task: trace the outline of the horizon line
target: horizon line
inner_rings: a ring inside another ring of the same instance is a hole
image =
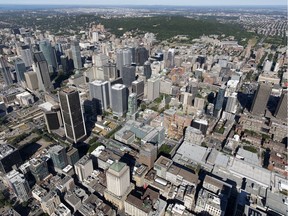
[[[165,4],[123,4],[84,4],[86,3],[80,4],[76,3],[68,4],[54,4],[56,3],[50,4],[45,4],[47,3],[41,4],[42,3],[38,4],[28,3],[27,4],[23,3],[19,4],[11,3],[7,3],[1,4],[0,2],[0,5],[6,6],[4,5],[11,6],[78,6],[76,5],[83,6],[125,6],[259,6],[257,7],[266,6],[286,6],[287,8],[287,5],[279,4],[264,4],[259,5],[241,4],[218,4],[212,5],[214,4],[208,5],[203,5],[197,4],[189,5]]]

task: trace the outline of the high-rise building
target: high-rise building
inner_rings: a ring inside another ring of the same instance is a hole
[[[137,95],[135,93],[131,93],[128,98],[128,112],[127,114],[131,116],[137,112]]]
[[[227,102],[225,109],[226,112],[232,113],[236,113],[237,109],[237,93],[233,93],[232,95],[228,97]]]
[[[22,163],[22,160],[19,152],[18,149],[15,148],[9,145],[3,144],[1,144],[0,147],[0,172],[5,174],[11,171],[13,166],[19,167]]]
[[[38,84],[38,80],[37,73],[33,71],[29,71],[29,72],[24,73],[24,75],[26,83],[26,87],[31,90],[37,90],[39,88]]]
[[[174,67],[175,62],[174,64],[175,49],[169,49],[168,52],[166,52],[164,57],[165,61],[165,67],[169,68]]]
[[[122,77],[123,83],[126,87],[130,87],[133,81],[135,81],[136,71],[136,67],[129,65],[124,65],[122,68]]]
[[[11,72],[9,67],[8,66],[6,59],[3,59],[5,58],[0,56],[0,71],[4,80],[5,84],[8,86],[12,85],[13,83]]]
[[[75,41],[74,41],[72,42],[71,42],[72,58],[73,58],[74,68],[77,69],[82,69],[82,62],[80,49],[79,42]]]
[[[117,73],[117,71],[116,64],[112,63],[108,63],[104,65],[103,68],[104,76],[104,80],[107,81],[114,80],[120,76]]]
[[[76,175],[78,176],[79,181],[83,182],[83,181],[87,179],[87,178],[93,171],[93,164],[91,159],[86,155],[84,155],[74,166]]]
[[[130,49],[129,48],[125,48],[123,49],[118,49],[116,53],[116,65],[117,69],[120,71],[120,75],[122,78],[122,70],[124,65],[131,65],[132,61],[132,53]]]
[[[66,88],[61,91],[58,92],[59,99],[61,108],[64,125],[65,131],[66,136],[69,141],[72,142],[76,143],[86,137],[86,130],[82,108],[80,100],[80,96],[78,91],[70,88]]]
[[[30,191],[30,187],[23,174],[18,172],[18,171],[13,170],[7,174],[6,177],[7,180],[10,188],[11,188],[17,197],[17,198],[20,202],[24,202],[28,200],[30,196],[29,195]]]
[[[137,99],[142,99],[144,95],[144,81],[142,80],[136,80],[132,82],[132,93],[136,93],[137,97]]]
[[[128,189],[130,185],[130,170],[128,166],[125,163],[116,161],[110,166],[106,173],[107,187],[108,191],[114,194],[115,195],[120,197],[125,194],[125,193]]]
[[[58,64],[57,66],[56,54],[54,49],[51,45],[51,44],[48,40],[44,40],[39,42],[39,46],[40,50],[43,54],[47,62],[49,70],[51,73],[56,71]]]
[[[59,169],[63,169],[64,168],[68,165],[68,161],[67,157],[66,150],[63,146],[59,145],[54,145],[56,146],[52,146],[49,150],[50,156],[53,162],[54,167]]]
[[[95,106],[97,114],[101,114],[110,107],[109,85],[109,82],[107,81],[96,80],[94,81],[89,83],[89,89],[90,99],[92,100],[93,104]]]
[[[34,159],[30,160],[30,170],[36,181],[37,182],[39,182],[46,178],[49,175],[47,163],[45,160],[38,158],[39,159],[32,158]]]
[[[214,109],[214,116],[217,117],[218,117],[223,107],[224,100],[225,96],[225,88],[223,87],[222,86],[219,90],[217,95],[215,104]]]
[[[46,91],[52,90],[53,88],[53,86],[50,79],[49,71],[47,62],[42,52],[35,52],[33,58],[34,58],[33,69],[36,73],[37,74],[38,86],[39,90]]]
[[[151,78],[152,72],[152,70],[151,65],[149,61],[146,61],[144,64],[144,76],[145,76],[147,80]]]
[[[60,60],[62,67],[63,73],[66,74],[68,73],[70,68],[69,69],[68,57],[66,55],[62,55],[60,56]]]
[[[142,145],[141,146],[139,154],[139,163],[144,164],[149,167],[147,168],[149,169],[153,168],[155,160],[157,159],[157,145],[154,145],[150,143],[146,143]]]
[[[56,130],[63,126],[63,122],[61,112],[60,106],[58,105],[54,105],[54,107],[51,103],[47,102],[38,106],[41,108],[42,108],[43,111],[47,129],[50,134],[53,130]]]
[[[141,47],[137,47],[135,52],[135,56],[136,64],[139,66],[143,66],[146,61],[147,61],[149,56],[148,55],[148,51],[145,47],[139,46]]]
[[[33,58],[31,50],[29,46],[22,46],[20,51],[21,57],[21,58],[24,62],[26,67],[31,67],[33,63]]]
[[[148,82],[147,89],[147,98],[149,101],[153,101],[160,96],[160,79],[157,77],[153,77],[149,79],[148,78],[147,84]]]
[[[73,166],[74,166],[75,163],[79,160],[79,156],[78,149],[76,148],[71,147],[67,150],[67,154],[68,164],[69,164]]]
[[[256,92],[254,97],[251,109],[251,113],[254,115],[256,115],[260,116],[265,114],[266,107],[272,90],[272,86],[266,83],[263,83],[259,84]]]
[[[116,84],[112,86],[111,91],[111,97],[112,101],[111,102],[112,106],[113,114],[117,116],[122,116],[127,112],[128,106],[128,90],[125,85],[121,84]]]
[[[287,91],[284,91],[284,89],[280,98],[280,102],[279,100],[274,116],[275,114],[275,117],[284,121],[287,121],[287,113],[288,109],[287,106]]]
[[[17,79],[18,82],[22,82],[26,80],[25,79],[24,73],[26,72],[26,68],[25,64],[21,59],[17,59],[15,62],[15,68]]]

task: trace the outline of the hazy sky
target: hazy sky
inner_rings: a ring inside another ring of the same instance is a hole
[[[43,4],[47,5],[52,4],[76,4],[107,5],[188,5],[244,5],[287,5],[287,0],[203,0],[205,1],[197,0],[144,0],[140,1],[134,0],[75,0],[37,0],[0,0],[0,4]]]

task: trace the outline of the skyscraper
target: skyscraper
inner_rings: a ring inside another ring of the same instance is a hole
[[[33,58],[34,62],[33,64],[33,68],[37,75],[38,85],[39,90],[45,91],[49,91],[53,89],[53,86],[51,82],[49,72],[48,65],[42,52],[35,52]]]
[[[142,99],[144,95],[144,81],[142,80],[136,80],[132,82],[132,93],[136,93],[137,97],[137,99]]]
[[[225,88],[223,87],[222,86],[219,90],[217,95],[215,104],[214,109],[214,116],[217,117],[218,117],[223,107],[224,100],[225,94]]]
[[[29,72],[24,73],[24,75],[26,83],[27,88],[31,90],[37,90],[39,88],[38,84],[38,80],[37,73],[33,71],[29,71]]]
[[[272,86],[266,83],[260,83],[258,86],[256,93],[255,93],[251,109],[251,113],[254,115],[256,115],[260,116],[264,115],[267,104],[272,90]]]
[[[117,73],[117,71],[116,64],[112,63],[107,63],[103,66],[104,76],[104,80],[108,81],[113,80],[114,80],[119,77]]]
[[[22,82],[25,81],[25,77],[24,74],[26,71],[25,63],[20,59],[17,59],[15,62],[15,68],[17,79],[18,82]]]
[[[33,63],[33,58],[31,50],[29,46],[22,46],[20,51],[21,57],[24,62],[26,67],[31,67]]]
[[[129,48],[125,48],[123,49],[118,49],[116,53],[116,65],[117,69],[120,71],[120,75],[122,78],[122,70],[124,65],[131,65],[132,61],[132,53],[130,49]]]
[[[116,84],[112,86],[111,90],[111,94],[112,102],[111,100],[112,106],[113,114],[118,116],[122,116],[127,112],[128,104],[128,89],[122,84]]]
[[[20,202],[24,202],[28,200],[29,198],[30,188],[28,183],[25,178],[23,174],[18,172],[18,171],[13,170],[7,174],[6,177],[8,181],[8,183],[10,187],[13,191],[17,197],[17,198]]]
[[[137,65],[139,66],[143,66],[146,61],[147,61],[149,56],[148,55],[148,50],[144,47],[140,46],[136,48],[135,58],[136,62]]]
[[[39,158],[38,159],[32,158],[34,159],[30,160],[30,170],[36,181],[36,182],[40,182],[41,181],[46,177],[49,175],[47,163],[46,161]]]
[[[136,72],[136,68],[134,66],[128,65],[124,65],[122,68],[122,77],[123,83],[126,87],[130,87],[133,81],[135,81]]]
[[[151,65],[149,61],[146,61],[144,64],[144,77],[145,75],[146,79],[150,79],[152,74],[152,72]]]
[[[109,85],[108,81],[95,80],[95,81],[89,83],[89,88],[90,98],[94,104],[97,113],[102,114],[103,112],[104,111],[108,109],[110,105],[109,89]]]
[[[130,170],[128,166],[125,163],[116,161],[116,162],[113,163],[107,171],[106,173],[107,187],[108,191],[114,194],[115,195],[120,197],[125,194],[125,193],[128,189],[130,185]]]
[[[0,147],[0,172],[4,174],[12,170],[13,165],[14,166],[18,167],[23,163],[20,155],[19,150],[9,145],[3,144],[1,144]]]
[[[64,147],[60,145],[54,145],[49,149],[49,153],[51,158],[53,162],[54,167],[60,169],[61,169],[65,168],[68,164],[67,156],[66,151]]]
[[[61,91],[58,92],[58,95],[60,103],[62,114],[64,125],[66,136],[69,141],[72,142],[76,143],[86,137],[86,129],[84,120],[84,116],[82,110],[79,93],[78,91],[70,88],[66,88]]]
[[[228,97],[227,102],[225,109],[225,111],[231,113],[235,113],[237,108],[237,93],[233,93],[232,95]]]
[[[136,93],[131,93],[128,98],[128,112],[127,114],[131,116],[136,113],[137,109],[137,97]]]
[[[49,70],[49,72],[55,72],[57,68],[57,64],[56,55],[54,48],[52,47],[50,42],[48,40],[44,40],[39,42],[39,46],[40,50],[43,54],[47,62]]]
[[[8,86],[12,85],[13,83],[13,82],[10,69],[8,66],[7,62],[5,61],[7,60],[3,58],[5,57],[0,56],[0,71],[4,80],[5,84]]]
[[[81,55],[79,43],[80,42],[74,41],[72,42],[71,42],[72,58],[73,58],[74,68],[77,69],[82,69],[82,64]]]
[[[78,161],[74,166],[75,168],[75,172],[78,177],[79,181],[84,181],[93,171],[93,164],[91,159],[86,155],[85,155],[79,160]]]
[[[151,78],[146,82],[148,83],[147,90],[147,98],[149,101],[153,101],[160,96],[160,79],[157,77],[153,77]]]
[[[279,100],[275,113],[275,117],[284,121],[287,121],[287,110],[288,112],[287,105],[287,91],[283,90],[282,94],[280,98],[280,102]]]

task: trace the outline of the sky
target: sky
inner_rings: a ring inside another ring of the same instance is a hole
[[[187,6],[202,5],[200,6],[209,5],[260,5],[258,6],[265,5],[287,5],[287,0],[201,0],[203,1],[195,0],[144,0],[140,1],[134,0],[75,0],[39,0],[12,0],[14,1],[8,0],[0,0],[0,4],[7,4],[26,5],[33,4],[40,5],[38,4],[49,5],[69,5],[76,4],[82,5],[86,4],[93,5],[177,5],[181,6],[183,5]]]

